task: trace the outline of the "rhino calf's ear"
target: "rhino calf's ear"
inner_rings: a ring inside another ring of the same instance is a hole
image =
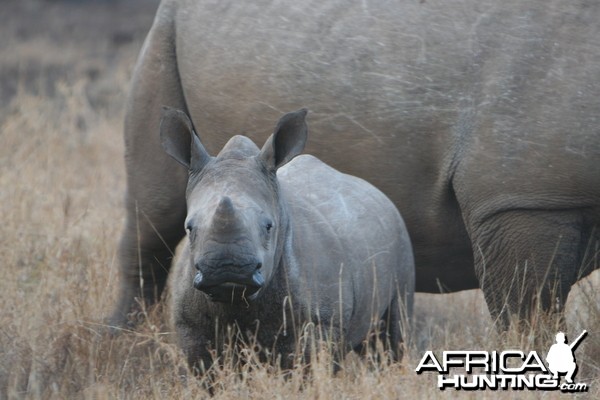
[[[305,120],[308,110],[303,108],[297,111],[285,114],[278,122],[274,132],[267,140],[261,150],[259,157],[261,157],[267,166],[275,170],[286,164],[303,151],[307,140],[308,128]]]
[[[211,158],[205,149],[196,133],[194,132],[192,123],[186,112],[169,107],[163,106],[160,127],[160,132],[161,144],[166,153],[178,162],[190,170],[201,170]]]

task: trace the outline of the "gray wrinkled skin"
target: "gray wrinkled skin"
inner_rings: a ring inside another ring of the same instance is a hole
[[[408,228],[415,253],[417,291],[435,292],[482,288],[492,317],[506,319],[510,312],[526,314],[539,290],[543,309],[562,308],[572,284],[598,267],[600,207],[600,125],[600,1],[560,0],[368,1],[163,1],[136,66],[125,125],[128,182],[127,203],[128,218],[121,245],[123,285],[113,322],[120,324],[139,292],[139,262],[142,266],[145,300],[152,303],[163,289],[173,249],[184,234],[186,173],[161,150],[157,135],[162,104],[187,110],[207,149],[214,154],[234,134],[249,132],[252,139],[262,143],[280,112],[309,104],[312,138],[306,150],[341,171],[364,178],[384,192],[398,206]]]
[[[262,347],[281,355],[283,367],[290,367],[298,341],[307,322],[319,328],[317,336],[342,344],[343,348],[361,350],[369,332],[380,328],[378,320],[385,321],[381,339],[388,342],[395,357],[399,357],[402,326],[411,319],[414,289],[414,261],[410,240],[403,221],[393,203],[382,193],[364,180],[338,172],[314,157],[307,155],[295,156],[303,150],[306,137],[305,111],[286,114],[260,151],[246,136],[234,136],[216,157],[209,157],[198,140],[192,147],[190,160],[190,138],[197,139],[184,113],[167,109],[160,127],[165,150],[188,169],[186,238],[171,279],[171,315],[178,341],[186,354],[190,365],[208,367],[212,361],[209,350],[215,347],[220,351],[229,325],[238,327],[242,333],[253,332]],[[239,285],[232,291],[231,284]]]

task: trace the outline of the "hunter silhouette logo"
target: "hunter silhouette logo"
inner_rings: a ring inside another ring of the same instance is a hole
[[[566,383],[573,384],[573,377],[577,369],[577,367],[573,353],[578,344],[579,344],[588,333],[585,329],[569,346],[566,342],[566,338],[564,332],[558,332],[556,336],[556,344],[552,345],[548,353],[546,360],[548,363],[548,367],[555,379],[559,379],[559,373],[566,373]]]
[[[442,390],[453,388],[457,390],[509,390],[560,390],[564,392],[584,392],[588,390],[587,383],[575,383],[573,379],[578,369],[574,355],[575,348],[580,344],[587,334],[585,330],[569,345],[564,332],[558,332],[556,336],[556,343],[551,346],[546,357],[547,366],[535,350],[526,354],[521,350],[491,351],[443,351],[439,360],[432,351],[426,351],[415,371],[418,374],[429,371],[438,371],[438,387]],[[454,368],[461,368],[460,372],[451,375],[450,371]],[[565,375],[565,382],[560,383],[560,375]]]

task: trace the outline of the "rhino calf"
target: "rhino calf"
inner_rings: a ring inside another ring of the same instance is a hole
[[[400,344],[405,323],[411,318],[414,290],[414,262],[410,240],[401,216],[391,201],[377,189],[362,179],[341,173],[312,156],[301,155],[307,138],[306,109],[286,114],[279,121],[273,134],[260,150],[248,137],[234,136],[215,158],[210,156],[193,130],[191,122],[185,112],[164,108],[160,131],[162,144],[167,153],[188,169],[186,238],[171,278],[171,316],[178,340],[192,366],[209,366],[212,360],[208,349],[219,345],[226,326],[235,324],[243,332],[256,333],[259,344],[282,355],[282,365],[289,368],[302,325],[310,321],[320,328],[319,333],[348,349],[362,349],[371,331],[384,325],[379,334],[396,358],[401,357]]]

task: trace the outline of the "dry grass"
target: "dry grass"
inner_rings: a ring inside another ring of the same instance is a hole
[[[11,56],[0,55],[0,99],[2,106],[0,110],[0,257],[3,273],[0,288],[0,398],[11,398],[156,398],[206,398],[206,382],[189,376],[180,350],[173,343],[160,308],[150,311],[136,332],[125,332],[117,337],[108,337],[101,322],[115,300],[117,284],[116,246],[123,224],[124,178],[121,111],[134,58],[153,13],[148,5],[131,35],[110,31],[103,36],[91,34],[82,42],[57,40],[39,33],[19,34],[14,24],[4,23],[2,33]],[[425,350],[464,349],[532,349],[534,336],[523,336],[514,331],[499,336],[493,329],[479,290],[450,295],[417,295],[415,331],[401,365],[380,366],[351,355],[340,373],[332,374],[329,352],[320,350],[307,375],[300,365],[289,374],[261,363],[251,351],[242,352],[243,364],[226,355],[223,368],[215,371],[213,383],[214,398],[378,398],[495,397],[556,398],[566,396],[558,392],[457,393],[437,390],[434,375],[417,376],[413,371]],[[577,379],[592,385],[585,397],[600,398],[600,275],[598,271],[575,287],[567,306],[568,333],[574,338],[583,328],[591,333],[576,352],[580,368]],[[61,16],[60,8],[38,1],[23,1],[30,11],[14,6],[10,10]],[[92,12],[101,20],[111,21],[100,8],[79,13]],[[92,2],[93,7],[102,7],[100,2]],[[83,28],[74,21],[75,30]]]

